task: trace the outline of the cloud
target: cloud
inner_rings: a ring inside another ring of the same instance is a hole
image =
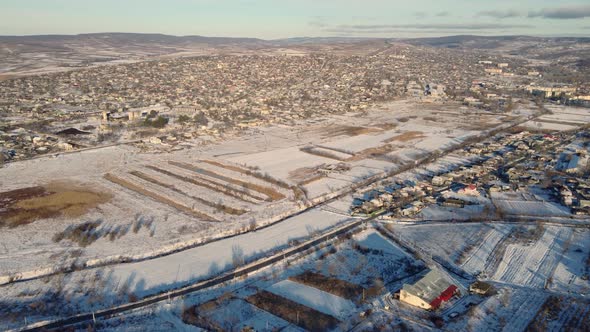
[[[519,24],[480,23],[474,23],[470,24],[402,24],[380,25],[339,25],[330,29],[337,29],[343,31],[360,32],[364,32],[380,30],[436,30],[493,30],[504,29],[527,28],[531,28],[531,25]]]
[[[522,13],[516,10],[491,10],[487,11],[482,11],[477,14],[477,16],[483,16],[501,19],[516,17],[522,16]]]
[[[590,17],[590,5],[580,5],[576,6],[569,6],[548,8],[544,8],[538,11],[530,11],[528,15],[529,18],[541,17],[551,19],[579,19],[587,17]]]

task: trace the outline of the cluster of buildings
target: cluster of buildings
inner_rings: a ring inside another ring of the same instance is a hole
[[[411,217],[418,214],[426,207],[433,204],[450,207],[463,207],[474,204],[474,200],[469,197],[488,196],[493,192],[512,191],[527,191],[533,185],[554,194],[554,199],[570,209],[573,214],[590,214],[590,163],[588,163],[590,150],[590,138],[582,134],[565,133],[552,135],[522,132],[514,135],[502,134],[480,143],[468,145],[459,153],[473,162],[431,177],[429,181],[419,182],[395,180],[368,191],[354,199],[351,208],[351,214],[372,215],[386,213],[386,218]]]

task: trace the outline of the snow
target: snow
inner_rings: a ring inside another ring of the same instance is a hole
[[[112,267],[112,276],[117,280],[132,280],[131,289],[137,289],[139,295],[145,295],[156,292],[165,285],[181,284],[203,278],[222,271],[232,267],[233,248],[237,247],[243,254],[244,258],[250,258],[260,256],[278,247],[287,245],[290,240],[307,237],[314,230],[324,230],[344,221],[344,217],[314,209],[275,225],[261,230],[222,240],[166,256],[136,263],[122,264]]]
[[[589,273],[586,260],[590,255],[590,231],[586,229],[575,229],[569,241],[564,244],[564,250],[563,258],[556,267],[553,276],[553,281],[550,287],[551,290],[561,291],[565,291],[576,294],[583,294],[590,295],[590,281],[581,279],[581,276]]]
[[[355,310],[356,306],[350,301],[345,299],[306,285],[288,280],[284,280],[268,288],[267,290],[275,294],[286,298],[321,312],[343,320],[350,315],[351,312]]]
[[[539,288],[544,288],[545,284],[552,276],[560,260],[562,259],[564,246],[571,236],[573,232],[571,228],[559,227],[547,227],[544,232],[541,238],[532,245],[518,243],[518,244],[509,244],[497,270],[490,279],[508,283]]]
[[[367,229],[358,234],[355,235],[354,238],[360,245],[367,248],[376,250],[380,250],[386,253],[390,254],[397,259],[406,257],[409,258],[411,257],[397,245],[383,237],[381,234],[374,229]]]
[[[484,271],[489,258],[496,249],[498,243],[506,237],[510,232],[513,226],[507,225],[491,225],[492,229],[488,232],[486,236],[465,260],[461,266],[466,272],[473,274]]]

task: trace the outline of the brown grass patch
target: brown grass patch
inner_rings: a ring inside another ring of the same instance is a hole
[[[289,278],[290,280],[310,286],[335,295],[341,297],[354,301],[357,301],[363,295],[364,288],[358,285],[354,284],[338,279],[329,277],[316,273],[307,270],[305,273],[295,276]]]
[[[380,123],[382,124],[378,124],[375,126],[385,131],[391,130],[396,128],[399,125],[396,123]]]
[[[247,298],[246,301],[276,316],[310,331],[326,331],[335,328],[340,321],[333,317],[293,301],[263,290],[256,294]]]
[[[409,131],[402,134],[394,136],[390,138],[383,141],[385,143],[389,143],[397,141],[400,142],[406,142],[421,138],[427,137],[423,135],[424,133],[420,131]]]
[[[90,210],[109,201],[113,195],[88,190],[78,185],[67,183],[60,183],[56,182],[43,186],[25,188],[7,192],[0,193],[0,226],[16,227],[16,226],[28,224],[37,220],[62,216],[70,218],[75,218],[85,214]]]
[[[177,209],[178,210],[187,214],[204,220],[217,222],[218,220],[199,211],[193,209],[184,205],[178,203],[170,199],[145,189],[137,185],[120,178],[111,174],[106,174],[104,177],[105,179],[121,186],[125,188],[143,195],[148,197],[158,202],[168,205]]]
[[[199,197],[194,196],[187,193],[177,188],[173,185],[165,183],[150,176],[142,172],[138,171],[131,171],[130,174],[149,182],[168,189],[187,197],[188,197],[200,203],[216,209],[222,212],[233,215],[241,215],[247,212],[246,210],[233,208],[220,203],[216,203],[208,201]]]
[[[366,149],[359,152],[352,157],[346,161],[355,161],[367,159],[388,159],[384,156],[397,148],[392,145],[387,144],[385,145]]]
[[[0,74],[0,81],[3,81],[11,79],[17,77],[14,75]]]
[[[277,201],[285,198],[284,195],[271,188],[262,186],[255,184],[231,178],[215,172],[208,170],[192,165],[184,163],[179,162],[169,161],[170,164],[179,167],[201,174],[224,181],[233,184],[240,186],[249,190],[255,191],[264,195],[268,197],[268,200],[273,201]]]
[[[472,123],[464,124],[458,127],[458,129],[475,131],[479,131],[487,129],[493,126],[489,123],[483,122],[470,122]]]

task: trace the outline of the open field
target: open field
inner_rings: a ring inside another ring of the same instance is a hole
[[[193,247],[215,239],[242,233],[283,219],[327,198],[347,192],[354,184],[371,179],[377,179],[437,150],[450,148],[482,132],[458,129],[456,123],[467,122],[471,114],[447,116],[457,121],[432,122],[423,119],[440,107],[432,104],[425,108],[417,108],[409,101],[401,100],[363,114],[353,113],[311,121],[300,121],[290,127],[272,126],[248,129],[239,135],[230,133],[218,138],[197,138],[189,144],[161,154],[148,152],[136,146],[121,145],[12,163],[0,169],[0,178],[15,179],[5,185],[7,191],[34,187],[41,183],[70,179],[89,183],[89,188],[97,188],[112,195],[112,199],[80,216],[72,217],[57,215],[1,233],[0,242],[5,243],[9,251],[0,247],[0,266],[5,275],[36,276],[66,266],[91,266],[122,261],[131,261]],[[144,227],[139,233],[128,232],[122,240],[101,237],[79,251],[66,240],[54,242],[53,237],[71,227],[80,226],[89,221],[102,220],[101,227],[127,229],[140,219],[153,220],[149,229]],[[340,215],[321,212],[323,220],[300,224],[287,221],[288,234],[298,237],[311,233],[304,226],[320,229],[345,219]],[[360,151],[362,159],[342,161],[308,154],[299,149],[311,145],[356,158]],[[405,142],[398,140],[388,144],[382,141],[405,134],[413,140]],[[496,120],[490,122],[490,129],[500,125],[508,126],[499,115]],[[364,280],[343,280],[365,287],[372,287]],[[275,247],[273,239],[261,242],[267,247]],[[324,128],[336,128],[328,136],[323,135]],[[63,261],[56,265],[50,257],[63,257]],[[313,170],[306,175],[295,174],[306,168]],[[62,254],[75,251],[76,257]],[[224,259],[220,266],[224,268],[228,262]],[[207,264],[201,271],[210,270]],[[38,249],[31,254],[31,246]],[[379,261],[377,255],[369,259]],[[282,237],[278,245],[285,243]]]

